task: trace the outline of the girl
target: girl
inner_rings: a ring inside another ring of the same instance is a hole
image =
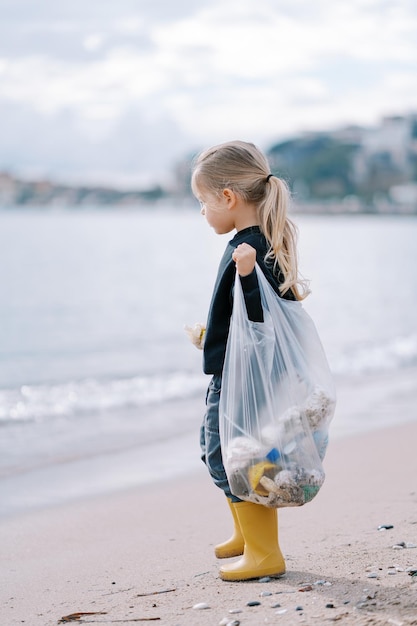
[[[290,299],[302,299],[307,294],[304,283],[298,279],[296,252],[296,229],[287,216],[289,193],[284,181],[272,175],[266,158],[255,145],[241,141],[232,141],[210,148],[197,157],[192,174],[192,191],[201,204],[201,212],[216,233],[221,234],[238,231],[227,246],[220,264],[210,306],[204,341],[204,373],[212,375],[206,398],[206,412],[201,430],[202,457],[214,482],[227,496],[234,522],[234,530],[230,539],[214,548],[218,559],[242,555],[239,560],[220,569],[220,577],[225,580],[243,580],[264,576],[277,576],[285,573],[285,562],[279,547],[277,528],[277,511],[264,506],[240,500],[231,493],[222,460],[219,432],[219,407],[222,373],[233,303],[233,286],[237,269],[241,282],[249,319],[258,322],[264,321],[255,266],[256,261],[279,297]]]

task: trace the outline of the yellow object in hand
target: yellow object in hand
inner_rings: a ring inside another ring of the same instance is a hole
[[[185,325],[184,328],[191,341],[197,348],[202,350],[204,346],[204,341],[206,328],[204,324],[197,323],[192,327]]]

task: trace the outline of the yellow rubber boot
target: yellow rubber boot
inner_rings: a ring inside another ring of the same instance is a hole
[[[244,540],[241,532],[236,510],[233,503],[228,498],[228,502],[233,518],[234,526],[232,536],[226,541],[220,544],[215,547],[215,554],[217,558],[222,559],[242,555],[244,550]]]
[[[222,580],[233,581],[246,580],[266,576],[279,576],[285,573],[285,562],[279,546],[278,537],[277,510],[248,502],[231,503],[235,509],[245,545],[243,555],[240,559],[233,563],[220,568],[220,576]]]

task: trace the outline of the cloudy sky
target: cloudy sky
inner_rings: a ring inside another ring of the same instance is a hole
[[[45,176],[61,180],[113,183],[126,186],[165,180],[175,163],[194,151],[220,141],[236,138],[254,141],[262,147],[305,130],[335,128],[351,122],[374,126],[383,115],[417,111],[417,2],[409,0],[172,0],[0,0],[0,168],[27,176]]]

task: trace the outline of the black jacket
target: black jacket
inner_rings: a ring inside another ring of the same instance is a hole
[[[206,374],[221,374],[223,367],[233,304],[233,289],[236,273],[235,264],[232,259],[232,255],[235,248],[242,243],[247,243],[257,250],[257,262],[269,282],[280,297],[279,286],[283,281],[282,273],[273,273],[273,264],[265,263],[264,259],[269,246],[258,226],[252,226],[238,232],[228,244],[221,260],[213,292],[207,320],[203,358],[203,369]],[[240,278],[249,320],[263,322],[263,316],[258,283],[255,270],[250,275]],[[283,296],[288,299],[294,299],[293,294],[289,291]]]

